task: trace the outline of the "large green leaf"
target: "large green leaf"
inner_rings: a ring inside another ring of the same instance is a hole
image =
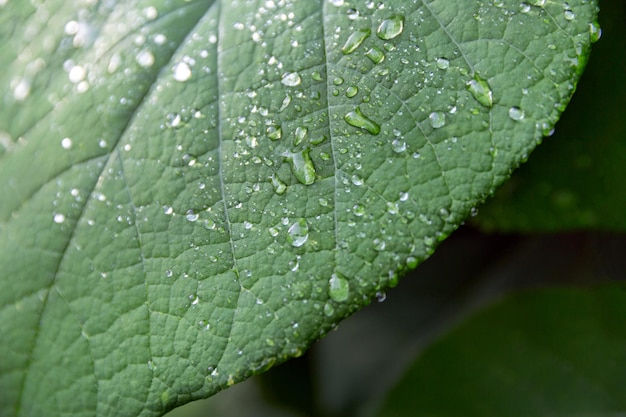
[[[159,415],[178,404],[207,396],[287,358],[300,355],[310,343],[397,280],[398,274],[417,265],[512,171],[556,121],[574,89],[596,31],[594,2],[433,1],[350,4],[345,1],[189,1],[74,3],[51,0],[34,5],[13,1],[0,2],[1,57],[7,65],[0,77],[2,89],[0,179],[0,261],[4,290],[0,295],[0,330],[5,337],[0,345],[0,408],[5,415]]]
[[[478,314],[432,345],[413,365],[387,399],[379,416],[506,416],[529,415],[541,416],[564,415],[606,415],[623,412],[626,407],[624,366],[626,362],[626,333],[622,322],[626,312],[626,293],[623,285],[608,285],[594,290],[557,288],[538,290],[504,299]]]

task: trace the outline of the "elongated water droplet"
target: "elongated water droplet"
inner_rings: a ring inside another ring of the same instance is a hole
[[[294,223],[289,227],[287,239],[290,244],[294,247],[300,247],[304,245],[308,239],[309,235],[309,230],[308,225],[306,219],[303,218],[298,221]]]
[[[329,286],[328,293],[331,299],[337,302],[342,302],[347,300],[349,296],[349,282],[345,278],[340,276],[337,274],[333,274],[329,280]]]
[[[300,152],[286,152],[281,155],[290,163],[294,175],[299,182],[306,185],[310,185],[314,183],[316,173],[314,165],[309,153],[311,149],[307,148]]]
[[[276,194],[280,195],[284,194],[287,189],[287,185],[274,174],[269,178],[273,186]]]
[[[475,99],[482,105],[486,107],[493,107],[493,93],[487,81],[479,77],[476,73],[473,80],[471,80],[466,84],[467,88]]]
[[[512,120],[519,121],[523,120],[525,118],[525,114],[523,110],[518,107],[511,107],[508,112],[509,116]]]
[[[436,129],[444,126],[446,122],[445,118],[445,114],[441,112],[432,112],[429,116],[430,122],[432,127]]]
[[[370,133],[377,136],[380,132],[380,127],[377,123],[363,115],[358,106],[355,110],[348,113],[344,116],[344,120],[351,126],[364,129]]]
[[[363,41],[369,37],[371,33],[371,29],[362,29],[354,32],[349,36],[342,48],[342,53],[346,55],[351,53],[363,43]]]
[[[365,54],[370,60],[376,64],[378,64],[384,61],[385,57],[385,55],[383,51],[378,48],[374,46],[368,50]]]
[[[404,17],[398,15],[382,21],[377,30],[377,36],[381,39],[385,40],[389,40],[394,38],[401,34],[403,30]]]
[[[590,41],[593,43],[597,42],[601,37],[602,35],[602,30],[598,23],[596,22],[592,22],[594,23],[590,23],[589,27],[590,37]]]
[[[298,146],[305,138],[308,132],[308,128],[304,127],[297,127],[295,132],[295,136],[293,142],[293,146]]]

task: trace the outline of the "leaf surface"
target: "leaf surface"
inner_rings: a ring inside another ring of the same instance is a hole
[[[180,404],[210,395],[290,357],[298,356],[315,340],[431,254],[438,242],[452,232],[471,210],[500,184],[558,119],[586,62],[596,11],[595,4],[587,0],[524,3],[512,2],[435,1],[350,4],[344,1],[184,1],[73,3],[49,0],[36,7],[13,1],[0,3],[1,57],[10,65],[0,76],[2,89],[0,177],[0,261],[4,290],[0,295],[0,331],[6,336],[0,346],[0,407],[5,415],[158,415]]]

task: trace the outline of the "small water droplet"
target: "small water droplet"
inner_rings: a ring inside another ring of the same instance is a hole
[[[280,180],[276,174],[273,174],[270,178],[270,182],[271,182],[274,188],[275,193],[279,195],[280,195],[284,194],[287,189],[287,185],[281,180]]]
[[[450,64],[449,60],[443,57],[439,57],[441,58],[437,58],[436,63],[437,68],[444,70],[448,69]]]
[[[295,136],[293,142],[293,146],[298,146],[304,140],[307,135],[308,131],[308,128],[304,127],[297,127],[295,131]]]
[[[314,183],[316,174],[315,168],[312,160],[309,154],[311,149],[307,148],[300,152],[289,152],[287,151],[281,155],[290,163],[294,175],[299,182],[306,185],[310,185]]]
[[[60,213],[55,213],[53,217],[53,221],[58,224],[60,224],[64,222],[65,221],[65,217],[64,215]]]
[[[522,121],[525,117],[525,114],[523,110],[518,107],[511,107],[508,112],[509,116],[512,120],[518,121]]]
[[[283,85],[292,87],[297,86],[301,84],[301,79],[300,75],[296,72],[288,72],[282,75],[281,82]]]
[[[190,222],[195,222],[199,217],[199,215],[192,210],[191,209],[186,212],[186,219]]]
[[[191,70],[189,66],[186,62],[179,62],[174,66],[173,71],[173,77],[176,81],[183,82],[187,81],[191,76],[192,74]]]
[[[333,316],[335,311],[333,306],[332,303],[328,302],[327,301],[324,305],[323,310],[324,314],[328,317],[329,317]]]
[[[351,86],[346,89],[346,97],[351,98],[352,98],[358,94],[358,87],[356,86]]]
[[[273,141],[274,141],[278,140],[282,138],[282,130],[281,126],[273,125],[271,126],[270,126],[266,129],[266,133],[269,139]]]
[[[597,42],[601,37],[602,35],[602,30],[597,21],[589,24],[590,41],[593,43]]]
[[[348,113],[344,116],[344,120],[351,126],[364,129],[370,133],[370,134],[377,135],[380,133],[380,127],[377,123],[363,115],[359,107],[356,107],[355,110]]]
[[[575,19],[575,13],[570,9],[566,8],[564,11],[564,17],[567,21],[571,21]]]
[[[396,139],[392,141],[392,148],[395,153],[401,153],[405,151],[407,147],[406,142],[400,139]]]
[[[351,53],[363,43],[363,41],[369,37],[371,33],[371,29],[362,29],[354,32],[349,36],[342,48],[342,53],[346,55]]]
[[[329,284],[328,293],[331,299],[337,302],[343,302],[348,299],[350,290],[349,286],[349,282],[345,278],[340,276],[337,274],[333,274],[329,280]]]
[[[287,241],[294,247],[300,247],[304,245],[308,239],[309,235],[309,230],[308,225],[306,219],[303,218],[298,221],[294,223],[289,227],[288,231]]]
[[[72,146],[72,141],[71,139],[66,137],[61,140],[61,145],[63,149],[70,149]]]
[[[400,35],[403,31],[404,17],[399,15],[398,15],[382,21],[377,30],[377,35],[380,39],[385,40],[389,40],[394,38]]]
[[[365,52],[365,54],[373,63],[378,64],[384,61],[385,60],[385,56],[384,52],[375,46],[373,46]]]
[[[436,129],[444,126],[446,122],[445,115],[443,112],[432,112],[429,116],[430,123],[432,127]]]
[[[486,107],[493,107],[493,93],[487,81],[478,76],[476,73],[473,80],[468,81],[466,85],[468,89],[474,98],[482,105]]]
[[[385,250],[386,246],[386,243],[384,239],[377,238],[372,241],[375,250],[377,251],[381,251]]]
[[[361,204],[355,204],[352,209],[352,211],[354,214],[354,215],[358,217],[362,217],[365,213],[365,207]]]

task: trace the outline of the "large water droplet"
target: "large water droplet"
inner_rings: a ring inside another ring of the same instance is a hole
[[[404,18],[403,16],[393,16],[393,17],[383,20],[379,26],[377,30],[377,35],[380,39],[387,40],[393,39],[401,34],[403,30]]]
[[[300,247],[304,245],[308,239],[309,235],[309,230],[308,225],[306,219],[301,219],[294,223],[289,227],[287,239],[290,244],[294,247]]]
[[[519,121],[523,120],[525,118],[525,114],[523,110],[518,107],[511,107],[508,112],[509,116],[512,120]]]
[[[304,127],[297,127],[295,131],[295,136],[293,142],[293,146],[298,146],[305,138],[308,133],[308,128]]]
[[[432,112],[429,116],[430,123],[432,127],[436,129],[444,126],[446,122],[445,115],[443,112]]]
[[[331,299],[337,302],[342,302],[347,300],[349,296],[349,282],[345,278],[340,276],[337,274],[333,274],[329,280],[329,286],[328,293]]]
[[[378,64],[384,61],[385,57],[385,56],[384,52],[375,46],[374,46],[365,52],[365,54],[373,63]]]
[[[306,185],[310,185],[314,183],[316,174],[315,168],[312,160],[309,154],[311,149],[307,148],[300,152],[286,152],[281,155],[290,163],[294,175],[299,182]]]
[[[173,71],[173,77],[176,81],[183,82],[187,81],[191,76],[192,74],[191,70],[189,66],[186,62],[180,62],[174,66]]]
[[[349,36],[342,48],[342,53],[347,55],[351,53],[362,44],[365,39],[369,37],[371,33],[371,29],[362,29],[354,32]]]
[[[592,43],[596,42],[601,38],[602,34],[602,30],[598,23],[596,22],[592,22],[594,23],[590,23],[589,28],[590,36],[590,40]]]
[[[283,85],[292,87],[300,85],[301,81],[301,77],[300,76],[297,72],[294,72],[290,73],[288,72],[282,75],[281,82]]]
[[[344,120],[351,126],[364,129],[370,133],[377,136],[380,132],[380,127],[377,123],[363,115],[358,106],[355,110],[348,113],[344,116]]]
[[[493,107],[493,93],[487,81],[478,76],[476,73],[473,80],[471,80],[466,84],[467,88],[475,99],[482,105],[486,107]]]

